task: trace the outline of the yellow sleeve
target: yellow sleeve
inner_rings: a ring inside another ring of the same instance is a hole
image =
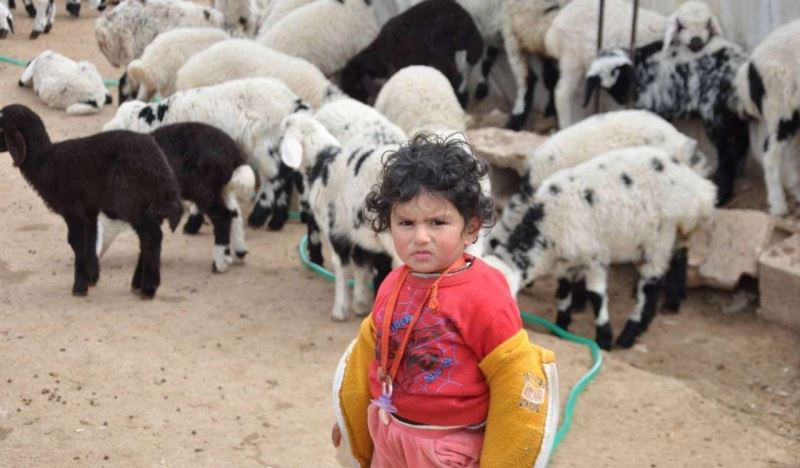
[[[375,351],[375,342],[371,317],[369,315],[361,324],[359,334],[355,341],[340,363],[340,368],[334,380],[334,405],[338,405],[337,418],[343,437],[348,444],[352,455],[360,466],[369,467],[372,456],[373,447],[368,428],[367,411],[371,398],[369,383],[369,370]]]
[[[549,458],[558,422],[559,403],[558,399],[557,376],[554,353],[531,343],[525,330],[522,329],[487,355],[479,365],[487,381],[490,391],[490,400],[483,448],[481,454],[481,467],[545,467]]]

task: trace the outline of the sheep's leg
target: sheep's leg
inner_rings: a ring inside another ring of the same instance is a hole
[[[271,190],[267,188],[265,183],[262,183],[258,193],[252,210],[248,218],[248,225],[252,227],[262,227],[270,217],[272,213],[272,209],[274,200],[274,194]]]
[[[576,122],[572,109],[574,100],[584,80],[585,71],[579,66],[570,66],[561,64],[561,74],[558,80],[555,90],[555,105],[560,129],[566,128]]]
[[[274,207],[273,214],[268,225],[269,230],[280,230],[285,224],[289,217],[289,204],[293,190],[293,185],[294,171],[284,164],[281,163],[278,175],[273,179],[272,184],[274,195]]]
[[[786,170],[786,176],[787,186],[798,203],[800,203],[800,157],[794,155],[786,162],[789,166]]]
[[[332,261],[335,277],[335,299],[331,317],[335,321],[343,321],[347,319],[350,301],[350,291],[347,285],[350,270],[349,266],[352,250],[352,245],[349,241],[335,237],[328,237],[332,247]]]
[[[778,140],[778,138],[770,138],[769,148],[764,155],[763,159],[765,183],[767,190],[767,195],[770,213],[777,216],[782,216],[786,214],[788,210],[783,186],[781,176],[784,154],[788,140]]]
[[[721,206],[726,204],[732,196],[737,171],[749,148],[749,139],[747,123],[726,111],[720,110],[716,118],[720,121],[717,128],[706,126],[707,134],[714,143],[718,158],[718,165],[714,180],[717,187],[717,205]]]
[[[231,234],[231,246],[237,260],[243,262],[248,252],[245,237],[245,233],[243,219],[241,209],[234,193],[229,193],[225,200],[225,206],[233,213],[232,217],[230,230]]]
[[[99,280],[100,270],[98,256],[96,247],[98,236],[98,219],[96,214],[90,218],[90,221],[85,225],[86,229],[86,235],[84,245],[85,253],[87,261],[87,273],[89,284],[89,286],[95,286]]]
[[[217,201],[208,211],[208,215],[213,225],[214,237],[212,271],[216,273],[222,273],[226,271],[229,265],[230,253],[230,235],[233,212],[229,210],[221,203]]]
[[[46,24],[44,28],[44,33],[49,33],[53,25],[56,11],[56,6],[54,0],[49,0],[46,10],[47,13],[46,18]]]
[[[487,46],[486,52],[481,64],[481,78],[476,88],[475,95],[474,95],[476,99],[481,100],[487,96],[489,92],[489,75],[499,53],[499,49],[491,46]]]
[[[30,18],[32,18],[36,17],[37,11],[32,2],[32,0],[22,0],[25,7],[27,13]]]
[[[141,294],[147,298],[152,298],[160,284],[160,259],[162,235],[160,224],[157,220],[146,215],[134,228],[140,240],[140,265],[137,265],[137,270],[139,270],[141,283]]]
[[[308,238],[308,248],[310,261],[318,265],[322,266],[324,262],[322,251],[322,246],[319,226],[318,225],[312,213],[308,212],[306,215],[306,222]]]
[[[665,300],[663,306],[663,311],[678,312],[682,300],[686,298],[686,286],[688,262],[688,254],[686,248],[676,249],[673,255],[668,272],[665,277],[664,285],[665,291]]]
[[[90,281],[87,266],[88,265],[86,239],[87,233],[86,222],[79,217],[70,215],[65,217],[68,229],[68,242],[72,249],[74,254],[74,281],[72,291],[73,296],[87,296]],[[89,248],[94,248],[94,244],[90,244]]]
[[[557,306],[557,312],[556,325],[567,331],[572,320],[571,313],[572,291],[572,283],[565,277],[558,277],[558,287],[556,292]]]
[[[34,17],[30,39],[36,39],[47,27],[48,10],[50,9],[51,2],[49,1],[45,4],[39,3],[35,8],[33,4],[26,5],[26,9],[30,6],[28,10],[29,14],[33,11],[32,17]]]
[[[587,270],[585,279],[588,299],[592,304],[595,316],[596,334],[595,340],[600,348],[610,350],[612,346],[613,333],[609,318],[608,307],[607,284],[607,270],[603,266],[598,264],[591,267]]]
[[[541,59],[543,71],[542,72],[543,82],[549,94],[549,98],[548,103],[545,109],[544,116],[550,116],[557,115],[555,100],[555,88],[558,82],[560,75],[557,61],[553,59],[545,57]]]
[[[537,77],[530,68],[527,60],[527,56],[523,54],[511,29],[511,24],[504,26],[502,31],[505,49],[516,85],[516,95],[510,118],[505,127],[514,130],[519,130],[524,126],[533,103],[533,96]]]
[[[184,234],[196,234],[200,229],[204,221],[204,217],[202,213],[199,209],[196,204],[190,202],[189,215],[184,225],[183,230]]]
[[[353,268],[354,284],[352,310],[356,316],[365,316],[370,312],[372,305],[372,294],[370,290],[370,286],[372,279],[372,270],[370,262],[360,265],[354,263]]]
[[[132,290],[137,292],[141,290],[142,282],[142,258],[143,256],[141,250],[137,258],[137,262],[132,280],[131,285]]]
[[[66,7],[71,16],[75,17],[79,17],[81,4],[80,5],[80,0],[67,0]]]

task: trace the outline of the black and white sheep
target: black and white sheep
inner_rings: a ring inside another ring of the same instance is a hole
[[[747,122],[740,114],[741,106],[734,84],[737,71],[748,58],[739,46],[717,35],[712,35],[697,52],[681,45],[673,45],[663,49],[658,41],[635,50],[635,67],[626,50],[619,48],[601,51],[587,73],[585,106],[597,88],[601,87],[607,90],[618,104],[624,104],[632,92],[634,108],[651,110],[667,119],[699,117],[709,138],[717,150],[718,162],[715,180],[718,186],[719,203],[724,204],[731,198],[737,169],[746,156],[749,144]],[[693,38],[694,45],[703,39]]]
[[[559,300],[567,299],[571,283],[583,278],[595,313],[596,341],[602,349],[611,349],[613,336],[608,313],[607,277],[610,264],[636,262],[640,277],[636,290],[637,303],[615,344],[627,349],[647,327],[654,316],[661,282],[670,265],[677,238],[690,232],[713,212],[716,190],[714,185],[663,149],[645,146],[614,150],[572,168],[560,171],[545,180],[530,201],[520,222],[513,232],[509,244],[500,246],[485,260],[505,273],[513,295],[523,285],[551,272],[559,279]],[[569,307],[558,312],[557,324],[566,330],[571,320]]]
[[[140,240],[140,253],[131,286],[147,297],[153,297],[160,283],[161,222],[165,217],[174,231],[182,212],[177,181],[157,143],[151,137],[126,131],[107,132],[52,144],[41,118],[23,105],[9,105],[0,110],[0,152],[10,152],[15,165],[49,208],[63,217],[68,227],[68,241],[75,254],[73,295],[83,296],[99,279],[99,265],[95,249],[98,213],[102,212],[112,218],[122,219],[133,226]]]
[[[217,84],[236,79],[256,77],[271,77],[281,80],[296,94],[311,106],[317,108],[324,102],[342,97],[343,93],[315,66],[302,58],[290,56],[250,40],[240,39],[231,39],[216,43],[192,57],[177,72],[176,84],[178,90],[182,90]]]
[[[0,39],[5,39],[9,32],[13,34],[15,33],[14,24],[13,14],[9,10],[8,6],[1,2],[0,3]]]
[[[788,212],[784,185],[791,191],[796,200],[800,201],[800,158],[792,148],[797,142],[797,134],[800,129],[800,78],[797,73],[800,68],[800,20],[796,20],[776,29],[754,49],[749,59],[738,71],[735,81],[735,85],[746,113],[766,127],[767,137],[763,143],[763,160],[764,174],[770,213],[781,216]],[[760,151],[753,151],[759,157]],[[754,145],[762,143],[753,141]]]
[[[193,121],[212,125],[224,131],[234,139],[250,164],[257,169],[261,184],[254,209],[248,220],[248,224],[260,226],[269,220],[269,229],[280,229],[288,219],[289,213],[288,205],[294,178],[292,171],[281,164],[275,146],[280,134],[280,121],[290,113],[307,111],[310,107],[296,95],[282,82],[272,78],[248,78],[205,87],[176,92],[170,97],[158,103],[146,103],[139,101],[128,101],[120,106],[114,118],[104,126],[104,130],[125,129],[141,132],[149,132],[166,124]]]
[[[181,0],[124,0],[108,14],[96,19],[94,29],[98,46],[111,65],[116,67],[127,66],[132,60],[141,56],[145,48],[160,33],[179,27],[222,27],[223,17],[221,13],[212,8]]]
[[[120,80],[119,93],[119,103],[132,99],[147,101],[151,100],[155,95],[159,95],[163,98],[169,96],[176,91],[176,76],[179,69],[194,55],[215,43],[225,40],[230,37],[226,32],[218,28],[187,27],[174,29],[158,34],[151,43],[146,46],[141,56],[131,61],[126,68],[126,72]]]
[[[348,62],[342,70],[340,82],[343,91],[352,97],[366,103],[375,89],[374,80],[391,77],[396,71],[411,65],[426,65],[435,68],[444,74],[458,94],[460,103],[465,106],[468,98],[467,83],[469,68],[477,64],[483,52],[483,40],[472,19],[465,9],[453,0],[425,0],[391,19],[384,25],[375,39]],[[456,62],[456,53],[460,51],[466,51],[466,70],[460,70]]]
[[[19,83],[21,87],[32,87],[37,96],[50,107],[64,109],[70,114],[87,114],[100,112],[105,105],[112,103],[112,98],[95,66],[87,61],[76,62],[67,57],[52,51],[46,50],[29,62],[20,78]]]
[[[230,252],[234,252],[237,259],[243,260],[247,252],[243,222],[238,200],[247,200],[253,195],[255,176],[234,141],[225,132],[207,124],[189,122],[168,125],[155,129],[150,135],[154,138],[165,155],[177,179],[182,198],[193,203],[201,213],[209,217],[213,226],[214,240],[212,270],[219,273],[224,272],[234,260]],[[109,227],[113,221],[102,216],[98,239],[98,255],[102,256],[119,232],[118,226]]]
[[[380,27],[370,4],[371,0],[317,0],[292,10],[257,38],[258,42],[280,52],[305,59],[321,70],[326,76],[330,76],[342,69],[347,62],[374,39],[378,34]]]

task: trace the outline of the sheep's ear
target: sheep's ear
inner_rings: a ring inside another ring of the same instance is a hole
[[[24,138],[20,132],[15,128],[10,128],[6,127],[3,132],[4,140],[6,148],[10,153],[14,162],[14,166],[18,167],[22,165],[26,157],[26,146]]]
[[[585,93],[585,98],[583,104],[584,109],[589,103],[599,87],[601,82],[601,78],[595,75],[586,78]]]
[[[294,138],[284,136],[280,146],[281,158],[284,164],[291,168],[296,170],[300,168],[303,156],[303,147],[300,141]]]
[[[712,16],[708,21],[708,25],[707,26],[710,32],[710,36],[718,36],[723,37],[724,35],[722,31],[721,26],[717,18]]]
[[[677,16],[674,14],[668,18],[667,22],[667,26],[664,37],[663,42],[662,51],[666,52],[675,39],[675,35],[677,32],[677,24],[678,20]]]

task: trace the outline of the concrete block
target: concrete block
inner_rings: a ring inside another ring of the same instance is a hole
[[[688,241],[689,255],[689,268],[687,283],[689,287],[706,286],[730,290],[734,289],[742,275],[758,276],[758,266],[759,258],[771,241],[775,222],[774,217],[762,211],[733,209],[716,209],[709,220],[695,230]]]
[[[800,234],[796,234],[772,246],[761,255],[759,262],[759,289],[761,306],[758,313],[768,320],[773,321],[800,331]]]
[[[521,175],[527,173],[527,160],[536,148],[545,141],[548,137],[531,132],[519,131],[517,132],[501,128],[490,127],[471,130],[465,132],[476,156],[483,158],[493,166],[512,169]]]

